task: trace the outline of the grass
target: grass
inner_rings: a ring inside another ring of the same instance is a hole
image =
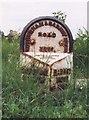
[[[63,91],[59,90],[57,90],[54,92],[50,92],[49,93],[47,84],[41,84],[36,80],[37,75],[34,76],[31,72],[26,73],[23,69],[22,71],[19,64],[19,57],[20,53],[19,46],[19,39],[14,41],[13,43],[9,43],[5,37],[2,42],[2,117],[5,118],[30,118],[86,118],[87,116],[87,90],[86,86],[80,85],[80,84],[75,87],[75,80],[73,79],[70,80],[72,81],[68,83],[68,87],[64,90]],[[74,71],[75,75],[75,78],[77,78],[77,76],[80,72],[80,71],[79,67],[77,71],[78,72]]]

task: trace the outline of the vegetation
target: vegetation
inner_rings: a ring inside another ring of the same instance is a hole
[[[82,81],[77,83],[76,80],[82,78],[87,78],[87,73],[86,75],[87,70],[86,65],[87,67],[87,48],[86,50],[88,36],[87,32],[83,33],[82,32],[78,34],[78,36],[74,42],[74,79],[73,79],[68,83],[68,87],[64,90],[57,90],[54,92],[49,92],[47,84],[42,83],[44,84],[38,82],[37,80],[37,76],[38,78],[39,74],[35,74],[33,75],[30,71],[26,69],[20,68],[19,59],[20,61],[19,39],[14,40],[12,43],[9,43],[7,39],[3,37],[2,44],[2,117],[5,118],[32,118],[84,118],[82,119],[87,118],[87,113],[88,109],[87,102],[87,85],[85,84],[85,80],[83,83]],[[79,57],[79,56],[83,56],[84,57]],[[25,70],[26,72],[23,71]]]
[[[59,12],[53,12],[53,16],[65,23],[65,22],[67,15],[61,11],[57,11]]]
[[[79,31],[77,35],[77,37],[74,41],[74,71],[78,71],[78,75],[77,73],[78,76],[76,77],[81,78],[85,78],[89,77],[89,69],[88,71],[89,67],[88,69],[89,63],[88,65],[89,61],[88,54],[89,48],[88,47],[89,43],[88,39],[89,41],[89,35],[86,29],[84,28],[83,30],[79,29]]]

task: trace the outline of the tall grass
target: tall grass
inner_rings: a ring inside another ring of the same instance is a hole
[[[72,81],[68,83],[68,87],[64,90],[63,91],[59,90],[57,90],[54,92],[50,92],[48,89],[48,88],[47,84],[42,84],[37,81],[37,77],[36,73],[35,76],[31,73],[33,72],[24,72],[24,69],[22,70],[19,65],[20,60],[19,57],[20,53],[19,46],[19,39],[14,41],[13,43],[9,43],[7,39],[5,37],[2,42],[2,117],[5,118],[12,118],[10,117],[17,118],[62,118],[86,118],[87,116],[87,98],[86,87],[82,85],[80,87],[80,84],[75,87],[74,86],[74,82],[76,82],[72,79],[70,80]]]
[[[88,68],[89,64],[88,65],[89,61],[89,55],[88,57],[89,53],[89,32],[88,34],[87,30],[83,29],[85,30],[80,30],[80,28],[77,36],[77,37],[74,41],[74,71],[78,72],[76,71],[78,71],[79,74],[75,74],[79,76],[76,77],[81,78],[88,78],[89,76],[89,72]]]

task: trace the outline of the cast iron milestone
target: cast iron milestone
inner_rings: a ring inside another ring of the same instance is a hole
[[[64,86],[64,82],[66,82],[69,80],[73,70],[73,38],[70,30],[67,25],[56,18],[48,16],[43,16],[45,17],[39,17],[33,20],[26,25],[23,30],[21,35],[20,46],[20,57],[21,65],[27,67],[25,66],[31,67],[31,65],[30,63],[34,62],[38,64],[40,68],[41,67],[44,68],[43,76],[44,75],[50,76],[50,80],[48,82],[51,87],[58,88],[63,88]]]

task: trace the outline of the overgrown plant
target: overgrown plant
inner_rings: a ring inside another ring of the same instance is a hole
[[[46,88],[48,88],[46,84],[40,84],[37,80],[37,79],[39,76],[42,69],[38,72],[39,74],[33,74],[34,69],[30,71],[29,69],[23,69],[21,70],[19,62],[20,58],[19,45],[19,39],[14,41],[12,42],[14,43],[10,43],[4,38],[2,42],[2,73],[3,71],[2,78],[2,101],[3,99],[2,108],[3,118],[27,118],[65,118],[63,117],[70,118],[83,118],[87,117],[87,111],[86,113],[87,107],[87,102],[86,104],[87,97],[86,88],[83,86],[79,84],[79,85],[75,87],[75,91],[74,92],[73,85],[73,80],[70,80],[72,81],[68,83],[68,87],[64,90],[60,91],[61,90],[56,90],[55,92],[51,92]],[[77,70],[78,71],[74,71],[75,76],[80,73],[80,69],[78,67]],[[76,69],[77,64],[75,60],[74,61],[74,69]],[[85,66],[82,66],[82,69],[85,69]],[[77,47],[77,40],[75,44]],[[81,69],[81,64],[79,64],[80,66]]]
[[[89,65],[88,62],[89,64],[88,51],[89,39],[89,35],[88,31],[84,28],[83,30],[79,29],[79,31],[77,35],[77,37],[74,41],[74,69],[77,73],[78,70],[78,73],[81,72],[79,73],[81,74],[77,74],[79,78],[79,75],[80,75],[81,78],[85,78],[89,77],[88,66]]]
[[[57,11],[59,12],[54,12],[52,13],[54,17],[55,17],[65,23],[65,22],[67,15],[61,11]]]

